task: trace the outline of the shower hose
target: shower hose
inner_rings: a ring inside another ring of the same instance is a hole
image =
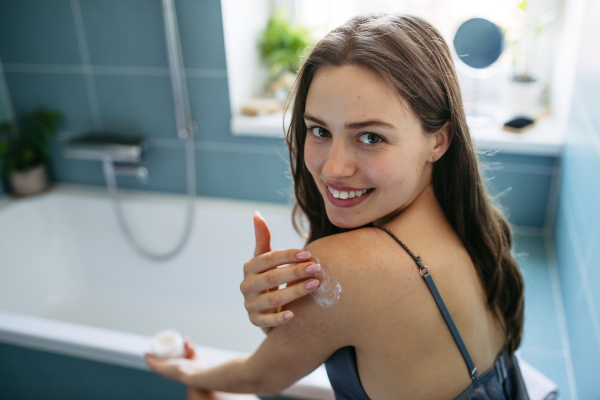
[[[174,247],[167,251],[161,253],[152,251],[143,245],[135,236],[131,230],[125,218],[121,202],[119,196],[113,162],[112,160],[105,160],[103,164],[104,172],[110,198],[114,208],[118,224],[124,235],[131,244],[139,253],[148,258],[157,261],[165,261],[171,259],[181,252],[189,240],[193,224],[196,192],[196,186],[194,133],[193,129],[188,129],[188,133],[185,139],[186,166],[187,184],[187,207],[183,232]]]

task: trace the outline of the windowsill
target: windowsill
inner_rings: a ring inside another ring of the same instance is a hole
[[[506,153],[546,156],[559,156],[563,147],[564,139],[559,129],[557,121],[550,115],[537,121],[533,127],[520,134],[511,133],[502,129],[500,125],[483,128],[471,128],[471,134],[475,141],[478,150],[487,151],[498,151]],[[239,115],[233,116],[231,120],[231,130],[233,135],[272,138],[283,138],[284,129],[282,121],[283,117],[282,112],[254,117]],[[286,117],[286,126],[289,126],[290,118],[289,113]]]

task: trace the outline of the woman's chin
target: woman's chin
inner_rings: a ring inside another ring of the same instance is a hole
[[[365,221],[364,218],[348,218],[348,215],[344,216],[334,215],[328,213],[328,217],[331,223],[337,227],[343,229],[354,229],[370,223],[372,221]]]

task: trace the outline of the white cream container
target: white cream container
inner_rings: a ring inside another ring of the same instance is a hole
[[[179,332],[173,329],[166,329],[155,334],[152,339],[149,352],[159,358],[177,358],[185,356],[185,349],[183,337]]]

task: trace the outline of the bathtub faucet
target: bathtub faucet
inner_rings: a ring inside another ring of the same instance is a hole
[[[148,177],[149,173],[146,167],[139,165],[130,165],[118,164],[114,163],[112,159],[108,158],[103,160],[103,170],[105,177],[107,181],[116,179],[114,178],[119,175],[126,176],[135,176],[141,184],[148,184]]]
[[[95,132],[86,134],[73,138],[67,142],[63,150],[64,156],[68,158],[87,160],[94,160],[102,162],[103,170],[107,183],[115,183],[115,177],[119,175],[128,176],[134,176],[143,184],[147,184],[149,173],[147,169],[141,165],[141,157],[143,152],[147,147],[147,143],[145,139],[138,135],[119,133],[120,134],[102,132],[102,133]]]

